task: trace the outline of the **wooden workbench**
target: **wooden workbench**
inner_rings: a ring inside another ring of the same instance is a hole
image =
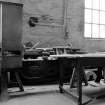
[[[78,83],[77,87],[78,95],[80,95],[76,98],[78,98],[78,105],[83,105],[82,100],[82,75],[83,67],[88,66],[96,67],[103,66],[101,67],[105,66],[105,53],[89,53],[85,54],[70,54],[54,55],[49,56],[52,58],[56,58],[59,62],[59,73],[60,75],[59,80],[59,84],[60,92],[63,92],[67,90],[64,90],[63,85],[63,73],[64,75],[63,71],[64,73],[63,65],[65,60],[70,60],[71,64],[72,62],[77,72]]]

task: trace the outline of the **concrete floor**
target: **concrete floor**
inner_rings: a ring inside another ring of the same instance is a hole
[[[73,100],[71,96],[68,96],[65,92],[64,94],[60,94],[59,91],[58,85],[46,85],[42,86],[26,86],[24,87],[25,91],[23,92],[19,92],[18,90],[20,89],[16,88],[10,88],[8,89],[10,97],[10,99],[6,102],[0,103],[0,105],[77,105],[76,101]],[[105,105],[105,97],[102,98],[93,100],[93,101],[86,105]],[[86,87],[85,89],[83,89],[85,93],[86,89],[88,91],[92,89],[91,86]],[[99,87],[95,88],[93,86],[93,90],[91,91],[95,90],[96,93],[96,91],[100,92],[100,88]],[[66,88],[68,88],[67,84],[65,87]]]

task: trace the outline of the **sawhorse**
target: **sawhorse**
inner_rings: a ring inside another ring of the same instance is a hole
[[[72,88],[74,84],[74,82],[78,81],[76,80],[77,76],[77,73],[75,67],[73,69],[72,77],[71,75],[70,82],[70,88]],[[84,70],[82,69],[81,71],[83,80],[85,84],[86,87],[88,85],[88,81]]]

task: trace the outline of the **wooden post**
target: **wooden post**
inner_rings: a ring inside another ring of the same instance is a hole
[[[8,80],[7,73],[6,71],[5,73],[3,69],[1,72],[1,84],[0,97],[0,101],[7,101],[9,97],[8,95],[7,84]]]
[[[105,84],[105,65],[103,68],[103,72],[104,82]]]
[[[74,83],[75,82],[77,82],[73,80],[76,78],[77,78],[76,75],[76,68],[74,66],[72,76],[70,79],[70,88],[72,88]]]
[[[81,67],[79,60],[77,63],[76,71],[77,69],[78,80],[78,84],[77,89],[79,97],[78,100],[78,105],[82,105],[82,79],[81,70],[83,69],[82,66]]]
[[[64,79],[63,73],[64,75],[63,66],[63,59],[59,59],[59,85],[60,93],[63,93],[63,89],[62,91],[63,85],[63,77]]]

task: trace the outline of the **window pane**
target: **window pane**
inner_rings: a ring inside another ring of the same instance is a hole
[[[92,0],[85,0],[85,8],[92,8]]]
[[[105,12],[100,11],[100,24],[105,24]]]
[[[99,9],[99,0],[93,0],[93,9]],[[100,1],[101,1],[102,0],[100,0]]]
[[[100,0],[100,10],[105,10],[105,0]]]
[[[93,14],[93,23],[95,23],[99,24],[99,11],[95,11],[94,9]]]
[[[99,25],[93,24],[92,27],[92,38],[99,38]]]
[[[85,24],[85,28],[84,33],[85,35],[83,36],[87,37],[91,37],[91,24]]]
[[[85,9],[85,22],[90,23],[92,22],[92,16],[91,18],[92,13],[91,15],[91,10],[87,9]]]
[[[105,25],[100,25],[100,38],[105,38]]]

